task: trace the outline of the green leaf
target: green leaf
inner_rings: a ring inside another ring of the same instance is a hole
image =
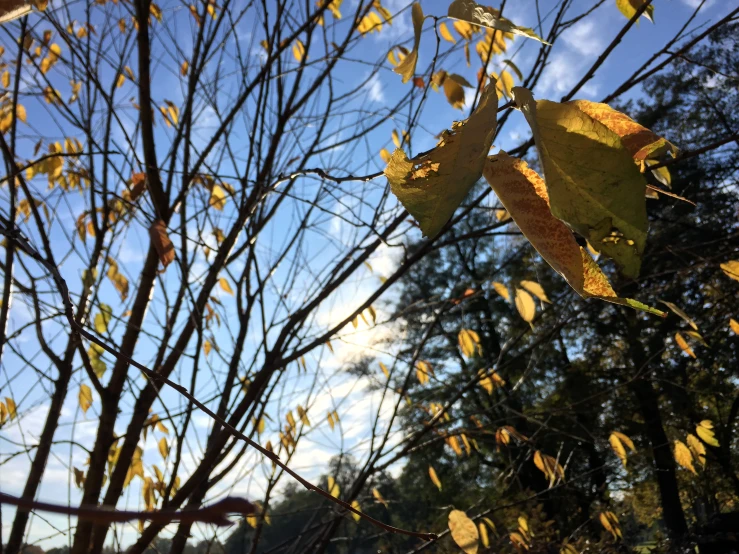
[[[517,86],[514,90],[515,101],[524,114],[531,127],[544,171],[552,214],[566,223],[597,249],[614,260],[626,277],[634,278],[638,276],[645,245],[648,225],[645,200],[646,182],[618,134],[584,112],[575,103],[559,103],[542,100],[535,102],[530,91]]]
[[[480,103],[468,120],[454,123],[451,130],[445,130],[437,147],[428,153],[410,161],[402,149],[395,150],[385,171],[392,191],[407,210],[418,222],[424,234],[429,237],[435,236],[447,222],[472,187],[480,177],[495,133],[497,114],[497,98],[494,82],[491,82],[481,96]]]

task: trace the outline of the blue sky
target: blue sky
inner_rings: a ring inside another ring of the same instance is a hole
[[[282,401],[270,411],[277,421],[298,403],[311,406],[312,429],[299,448],[294,467],[313,480],[320,475],[328,460],[338,452],[351,452],[360,457],[366,446],[367,433],[380,401],[379,395],[369,391],[369,381],[357,380],[335,371],[358,355],[372,351],[377,340],[398,331],[389,325],[369,329],[361,323],[356,331],[349,325],[334,342],[335,355],[324,350],[308,355],[308,362],[320,376],[317,386],[310,390],[306,379],[285,380]],[[534,92],[536,97],[559,100],[583,75],[626,22],[612,0],[607,0],[593,15],[568,29],[555,46],[548,65]],[[655,0],[655,25],[642,19],[576,97],[597,101],[609,93],[675,34],[696,7],[698,0]],[[18,398],[25,417],[0,429],[0,457],[18,450],[14,443],[38,436],[48,402],[48,394],[16,356],[6,352],[0,374],[0,395]],[[380,277],[389,275],[399,255],[398,249],[382,248],[370,261],[373,270],[359,273],[321,308],[313,324],[321,330],[350,314],[357,298],[364,298],[378,286]],[[342,242],[351,242],[353,230],[342,218],[361,220],[365,213],[349,195],[336,198],[332,215],[325,217],[324,239],[317,232],[305,252],[317,271],[323,270]],[[366,145],[370,158],[340,146],[325,153],[314,165],[329,168],[344,167],[356,174],[380,170],[384,166],[378,154],[381,148],[392,150],[391,131],[402,126],[391,119],[370,134]],[[364,38],[353,53],[380,60],[392,45],[411,40],[412,29],[406,0],[393,0],[384,4],[393,13],[403,10],[393,25]],[[469,113],[451,108],[442,93],[429,92],[429,103],[413,140],[414,153],[434,147],[435,135]],[[80,500],[64,458],[71,455],[74,466],[83,467],[84,455],[67,446],[49,464],[39,498],[45,499],[69,498],[73,502]],[[96,429],[95,403],[84,419],[78,411],[76,393],[83,375],[76,374],[64,409],[61,435],[90,446]],[[400,98],[412,84],[404,85],[386,62],[378,75],[367,84],[364,105],[380,110]],[[141,265],[148,240],[144,227],[131,229],[116,258],[135,276]],[[155,64],[154,98],[179,102],[183,96],[178,75]],[[1,467],[0,488],[7,493],[20,494],[27,470],[28,458],[21,456]],[[508,150],[528,137],[528,126],[521,115],[514,112],[495,145]],[[264,488],[266,466],[256,471],[236,475],[231,493],[254,497]],[[533,63],[539,44],[518,37],[509,48],[509,55],[525,75]],[[520,26],[537,27],[533,0],[508,2],[504,15]],[[690,28],[696,29],[725,15],[737,2],[708,0]],[[42,103],[28,105],[29,120],[39,134],[48,127],[57,140],[64,137],[64,124],[54,129]],[[460,49],[440,67],[474,82],[479,61],[473,51],[473,66],[467,69]],[[55,533],[50,525],[36,519],[30,533],[31,542],[53,534],[40,543],[45,548],[67,542],[65,537]],[[418,70],[423,72],[432,58],[435,41],[427,19],[420,49]],[[366,79],[369,69],[358,63],[344,63],[340,74],[347,87]],[[202,414],[194,415],[195,430],[188,438],[195,453],[204,440],[210,423]],[[267,229],[275,248],[295,222],[288,214]],[[377,199],[386,185],[383,177],[360,187],[365,199]],[[32,316],[19,301],[13,309],[10,329],[19,328]],[[341,431],[331,431],[323,420],[326,412],[335,409],[341,414]],[[439,16],[446,13],[447,2],[421,1],[425,13]],[[79,282],[79,267],[72,260],[61,267],[68,282]],[[145,444],[145,460],[159,464],[156,442],[150,437]],[[138,507],[140,494],[136,484],[126,494],[121,505]],[[217,389],[206,379],[196,393],[199,398],[210,398]],[[556,3],[552,0],[539,1],[545,26],[551,19],[550,10]],[[206,109],[197,120],[205,132],[216,121]],[[7,537],[13,511],[2,507],[3,537]],[[159,118],[156,132],[161,144],[166,144],[168,131]],[[135,525],[125,529],[123,543],[128,544],[135,536]],[[238,38],[247,44],[255,43],[247,26]],[[50,523],[61,528],[68,526],[65,518],[49,517]],[[169,405],[183,405],[174,394],[163,397]],[[108,282],[101,291],[115,300],[116,293]],[[58,221],[73,233],[73,218]],[[639,98],[638,86],[621,99]],[[142,344],[141,356],[145,360],[151,345]],[[185,368],[175,379],[187,382],[188,374]],[[194,272],[205,268],[206,259],[200,258]],[[594,3],[578,0],[574,4],[582,9]],[[267,432],[274,444],[277,440],[275,427]],[[120,96],[126,99],[134,93],[124,87]],[[28,347],[33,356],[38,353],[31,338]],[[133,118],[122,126],[133,133]],[[357,0],[346,0],[346,14]],[[378,304],[379,320],[388,313]],[[124,403],[124,412],[132,405],[129,397]],[[245,468],[256,455],[248,453]],[[452,46],[442,41],[442,51]],[[467,107],[473,94],[467,91]],[[190,44],[181,44],[185,52]],[[24,148],[33,148],[29,140]]]

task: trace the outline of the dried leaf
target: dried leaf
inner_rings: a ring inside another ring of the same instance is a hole
[[[175,258],[175,253],[174,246],[169,237],[167,232],[167,228],[162,219],[154,221],[149,230],[150,239],[158,254],[160,261],[165,269]]]
[[[392,70],[402,76],[402,82],[406,83],[412,78],[415,72],[418,56],[418,51],[424,18],[424,15],[420,3],[414,2],[412,6],[412,18],[414,30],[414,41],[413,50]]]
[[[730,261],[720,264],[720,267],[726,275],[732,279],[739,281],[739,261],[735,260],[730,260]]]
[[[687,354],[691,357],[695,359],[696,355],[695,354],[685,339],[679,331],[675,335],[675,341],[680,348]]]
[[[477,4],[474,0],[454,0],[448,10],[448,17],[472,23],[478,25],[534,39],[547,44],[532,29],[517,26],[508,20],[500,16],[498,10]]]
[[[437,147],[427,154],[410,161],[402,150],[398,149],[393,154],[390,162],[385,170],[391,189],[405,207],[418,222],[425,235],[433,238],[447,222],[472,187],[480,177],[495,131],[497,115],[497,97],[492,86],[487,87],[480,100],[480,104],[467,121],[454,123],[451,131],[445,130]]]
[[[572,232],[565,223],[553,216],[549,207],[549,197],[543,179],[524,162],[501,151],[497,156],[491,157],[485,167],[483,174],[522,232],[548,264],[562,276],[579,295],[585,298],[594,297],[610,302],[646,311],[663,316],[662,312],[634,300],[617,297],[606,277],[587,251],[578,245]]]

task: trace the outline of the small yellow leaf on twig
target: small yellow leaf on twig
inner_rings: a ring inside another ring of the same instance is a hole
[[[430,465],[429,466],[428,470],[429,476],[430,478],[433,483],[438,489],[440,492],[442,489],[442,484],[438,477],[434,468]]]
[[[479,546],[479,534],[478,529],[474,522],[461,510],[452,510],[448,517],[448,525],[453,541],[467,554],[476,554]]]
[[[93,401],[92,392],[89,386],[85,384],[81,384],[78,397],[79,405],[85,415],[87,411],[92,405]]]

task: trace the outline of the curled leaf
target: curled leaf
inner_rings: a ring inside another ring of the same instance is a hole
[[[442,489],[442,485],[433,467],[429,466],[428,470],[429,476],[430,478],[433,483],[438,489],[440,492]]]
[[[425,235],[433,238],[446,223],[480,177],[495,131],[497,116],[497,97],[493,85],[489,85],[483,93],[477,108],[468,120],[454,123],[451,130],[445,130],[438,145],[426,155],[410,160],[401,149],[395,151],[385,171],[392,191],[403,205],[418,222]]]
[[[448,17],[464,21],[485,27],[499,30],[504,32],[508,32],[536,40],[548,44],[529,28],[520,27],[514,24],[510,21],[500,16],[499,11],[493,8],[477,4],[474,0],[454,0],[450,5],[448,11]]]
[[[414,43],[413,48],[397,66],[392,70],[402,76],[402,82],[406,83],[413,77],[418,59],[418,52],[424,18],[423,10],[418,2],[414,2],[412,6],[412,18],[414,30]]]

